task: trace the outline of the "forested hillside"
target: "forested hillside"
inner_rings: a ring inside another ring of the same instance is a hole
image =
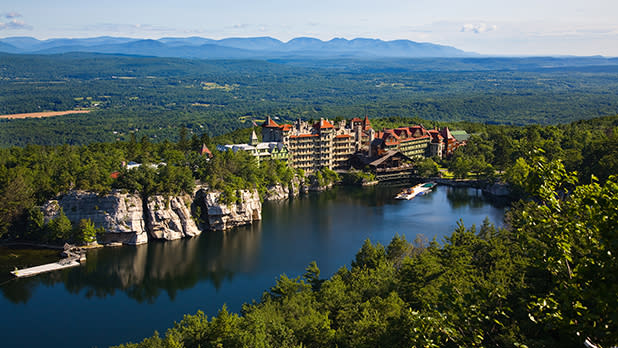
[[[225,192],[225,196],[232,201],[237,189],[254,188],[263,191],[268,184],[289,182],[295,172],[280,162],[266,162],[259,166],[245,153],[217,152],[215,144],[247,142],[252,128],[245,128],[211,139],[205,132],[200,136],[190,134],[186,128],[176,128],[178,142],[151,142],[148,137],[130,137],[129,141],[75,145],[48,146],[32,145],[0,149],[0,238],[17,241],[30,240],[61,243],[72,238],[69,230],[64,234],[53,233],[43,228],[35,207],[59,194],[75,189],[106,192],[114,188],[127,190],[145,195],[158,193],[169,194],[192,191],[195,179]],[[503,179],[511,183],[519,195],[524,196],[532,184],[527,181],[531,176],[532,164],[541,156],[551,161],[561,161],[568,171],[576,171],[581,183],[590,183],[593,175],[603,182],[618,172],[618,115],[554,126],[520,126],[488,125],[476,123],[437,123],[420,119],[388,118],[374,120],[375,126],[393,127],[415,123],[464,129],[473,134],[464,148],[458,149],[450,159],[437,160],[457,177],[475,176],[492,180]],[[163,162],[168,165],[153,168],[144,165],[138,169],[126,170],[121,163],[130,161],[147,164],[157,164]],[[204,143],[215,153],[210,161],[198,153]],[[418,164],[436,168],[432,158]],[[116,179],[110,175],[114,172],[121,172]]]
[[[618,342],[617,262],[616,258],[618,187],[616,176],[601,184],[579,185],[575,176],[569,174],[559,162],[539,158],[531,164],[529,193],[535,199],[518,204],[508,213],[506,229],[497,229],[487,222],[478,228],[465,229],[462,224],[445,240],[425,243],[421,240],[410,243],[396,235],[387,247],[366,241],[351,264],[351,268],[343,267],[328,279],[321,277],[318,265],[311,263],[302,277],[291,279],[283,274],[272,287],[264,292],[260,301],[244,305],[240,314],[229,313],[224,306],[215,317],[209,318],[202,312],[184,317],[161,337],[158,333],[138,344],[127,344],[120,347],[484,347],[583,347],[585,341],[605,347],[615,346]]]
[[[250,124],[251,120],[262,120],[267,115],[283,119],[353,117],[367,114],[371,118],[397,116],[443,121],[466,121],[493,124],[556,124],[618,113],[618,65],[615,60],[599,59],[514,58],[381,60],[377,61],[334,60],[216,61],[102,55],[81,53],[43,56],[0,54],[0,114],[70,110],[76,108],[91,108],[93,113],[42,119],[0,120],[0,146],[79,144],[104,141],[129,140],[131,133],[148,137],[150,141],[177,140],[177,128],[184,126],[195,134],[219,135]]]

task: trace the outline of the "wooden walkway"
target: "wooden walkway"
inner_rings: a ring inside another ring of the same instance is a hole
[[[38,274],[62,269],[67,268],[78,266],[80,265],[79,259],[73,259],[69,260],[64,260],[57,262],[18,270],[12,271],[11,273],[18,278],[34,276]]]

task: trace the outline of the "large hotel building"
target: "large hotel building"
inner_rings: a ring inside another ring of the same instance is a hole
[[[323,118],[312,124],[299,119],[293,124],[285,124],[279,125],[269,117],[262,125],[262,143],[257,142],[257,138],[254,133],[249,144],[237,144],[218,146],[219,150],[240,150],[249,151],[260,160],[271,158],[283,160],[287,159],[289,166],[302,169],[307,172],[314,172],[323,168],[338,170],[349,169],[351,157],[355,154],[362,153],[369,158],[378,158],[392,151],[398,151],[410,158],[437,156],[449,156],[456,147],[463,145],[466,141],[457,141],[446,127],[441,130],[428,130],[420,125],[390,129],[385,129],[379,132],[374,131],[367,116],[363,120],[356,118],[341,121],[336,124]]]

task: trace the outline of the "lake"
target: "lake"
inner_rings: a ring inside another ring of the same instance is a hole
[[[453,231],[460,219],[468,227],[474,224],[479,227],[487,216],[496,226],[502,226],[506,204],[488,200],[476,189],[439,186],[432,192],[409,201],[397,201],[392,198],[401,188],[379,186],[370,188],[339,187],[323,193],[308,195],[292,201],[264,203],[261,223],[224,232],[205,232],[199,237],[184,240],[151,242],[147,245],[100,249],[89,252],[86,265],[24,279],[9,279],[3,274],[0,301],[0,330],[3,347],[22,347],[26,346],[103,347],[130,341],[137,342],[157,330],[162,334],[186,313],[193,314],[199,309],[212,317],[225,303],[230,311],[239,312],[242,303],[260,299],[263,292],[273,285],[280,274],[296,277],[303,274],[306,266],[315,259],[324,278],[332,275],[337,269],[350,263],[366,239],[387,245],[397,232],[412,241],[419,237],[440,242]],[[6,254],[20,251],[3,248],[0,252]]]

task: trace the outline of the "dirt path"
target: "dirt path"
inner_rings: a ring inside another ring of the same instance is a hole
[[[14,114],[0,115],[0,119],[16,119],[33,118],[37,118],[50,117],[59,116],[71,114],[79,114],[90,113],[91,110],[67,110],[69,111],[47,112],[28,113],[18,114]]]

